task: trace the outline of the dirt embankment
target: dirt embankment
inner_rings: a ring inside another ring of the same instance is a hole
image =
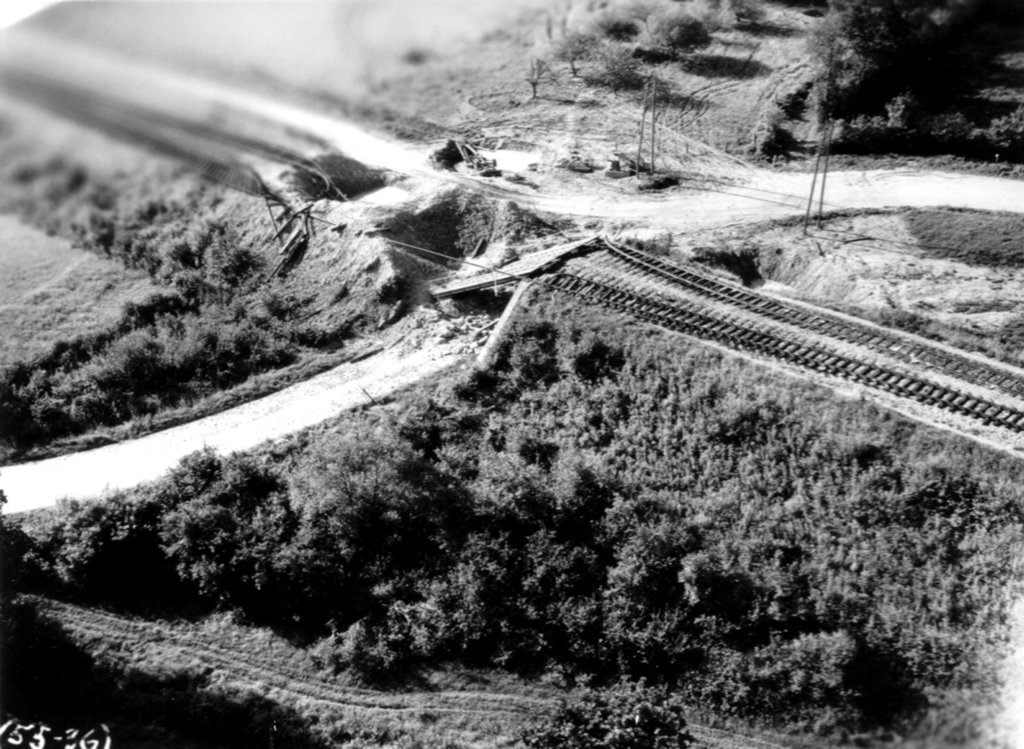
[[[807,236],[796,226],[773,227],[747,236],[729,247],[708,247],[698,253],[752,285],[766,284],[768,289],[791,294],[814,301],[869,310],[888,310],[920,314],[936,321],[983,333],[995,333],[1024,311],[1024,267],[975,263],[962,258],[939,257],[909,229],[906,214],[885,212],[829,219],[819,231],[813,223]],[[739,270],[746,268],[746,278]]]
[[[1024,266],[1016,258],[1016,245],[991,227],[1020,220],[1015,216],[964,211],[875,210],[829,217],[819,228],[814,221],[805,235],[800,220],[692,235],[684,244],[692,257],[749,286],[833,308],[1020,366],[1024,363],[1021,343],[1024,332]],[[951,220],[989,230],[956,236],[948,225]],[[944,236],[928,230],[936,227],[946,227]]]
[[[187,163],[118,145],[106,135],[66,123],[35,127],[43,115],[19,111],[10,115],[0,149],[0,207],[18,214],[22,220],[136,269],[140,277],[151,276],[153,292],[189,294],[203,310],[183,315],[194,328],[212,305],[222,332],[254,315],[281,323],[270,332],[285,355],[268,366],[216,387],[205,385],[140,410],[69,427],[58,433],[28,430],[29,421],[1,437],[28,458],[26,450],[67,451],[133,437],[214,413],[238,402],[268,394],[335,364],[358,338],[369,339],[371,349],[383,331],[430,302],[427,286],[434,277],[460,269],[467,257],[481,263],[501,262],[515,252],[514,246],[553,231],[555,227],[510,202],[431,180],[404,179],[334,152],[309,154],[319,169],[303,169],[267,157],[252,164],[274,196],[268,205],[259,197],[200,180]],[[160,366],[193,338],[156,323],[141,323],[135,337],[148,336]],[[86,354],[99,362],[124,332],[115,307],[112,345],[99,339]],[[50,392],[16,383],[18,404],[30,415],[33,403]],[[362,198],[346,202],[338,195],[323,196],[317,188],[342,185],[344,194]],[[56,382],[90,374],[61,370],[49,378]],[[221,283],[213,273],[244,275],[243,283]],[[85,387],[64,387],[70,400]],[[8,275],[20,274],[17,257]]]

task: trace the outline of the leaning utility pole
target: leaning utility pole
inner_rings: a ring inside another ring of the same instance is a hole
[[[826,182],[829,164],[831,146],[834,127],[834,123],[830,118],[825,137],[825,160],[822,175],[819,202],[817,228],[822,229],[824,199]]]
[[[833,124],[831,111],[832,103],[832,87],[834,59],[834,48],[829,51],[825,84],[825,91],[820,103],[821,110],[819,120],[821,124],[821,134],[807,207],[804,220],[803,231],[806,236],[813,206],[818,175],[822,160],[823,150],[825,154],[825,169],[827,173],[828,155],[830,151]],[[821,213],[824,197],[825,178],[823,174],[819,203],[819,214],[818,227],[821,228]]]
[[[813,207],[814,198],[817,185],[817,180],[822,159],[822,152],[823,148],[821,142],[819,142],[812,181],[803,226],[803,233],[807,235],[808,227]]]
[[[636,166],[638,181],[640,176],[643,152],[643,142],[648,110],[650,110],[651,117],[650,128],[650,170],[653,175],[655,168],[656,140],[657,94],[657,78],[652,74],[643,88],[642,99],[642,111],[638,142]]]
[[[657,79],[652,75],[649,83],[650,87],[651,109],[650,160],[650,168],[652,176],[655,172],[655,133],[657,109]]]
[[[636,168],[636,175],[638,182],[641,175],[642,153],[643,140],[647,111],[647,91],[645,86],[643,97],[643,103],[637,151]]]

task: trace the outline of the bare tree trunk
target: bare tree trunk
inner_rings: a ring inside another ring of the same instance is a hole
[[[648,100],[647,95],[648,94],[646,86],[643,93],[643,105],[641,122],[639,132],[639,139],[637,151],[636,170],[636,175],[638,180],[640,179],[642,156],[643,137],[646,120]]]
[[[818,213],[818,218],[817,227],[821,230],[823,217],[823,207],[824,201],[826,180],[828,171],[834,124],[831,120],[826,134],[825,159],[822,174]]]
[[[651,174],[655,174],[655,146],[657,106],[657,85],[656,81],[652,76],[651,83],[651,133],[650,154],[651,152],[650,162]]]

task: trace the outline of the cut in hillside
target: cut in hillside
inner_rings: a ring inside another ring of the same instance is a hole
[[[278,167],[264,178],[274,203],[197,178],[183,163],[113,143],[94,132],[55,123],[40,137],[32,127],[34,114],[12,119],[0,147],[7,156],[0,174],[0,206],[28,223],[75,242],[78,248],[130,269],[127,278],[148,277],[152,291],[109,315],[105,325],[70,332],[33,356],[10,357],[0,385],[4,450],[22,451],[130,422],[135,432],[169,424],[160,415],[172,408],[177,422],[225,403],[211,397],[260,377],[259,386],[244,391],[253,398],[334,365],[354,338],[372,336],[428,300],[426,281],[460,267],[462,257],[477,256],[477,262],[501,262],[520,243],[553,231],[554,227],[509,203],[409,182],[385,186],[386,178],[346,157],[320,151],[310,155],[320,172]],[[317,199],[311,193],[315,173],[346,194],[366,194],[366,202]],[[101,164],[87,154],[109,153]]]
[[[940,341],[1019,366],[1024,365],[1020,338],[1024,311],[1024,266],[1019,249],[1019,218],[1014,215],[984,212],[916,209],[904,211],[871,211],[832,215],[805,235],[799,220],[692,234],[678,241],[680,254],[768,292],[799,298]]]

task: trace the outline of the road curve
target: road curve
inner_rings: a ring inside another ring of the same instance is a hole
[[[55,458],[0,468],[0,488],[8,499],[3,512],[15,513],[52,505],[60,498],[90,498],[157,479],[188,454],[209,446],[224,454],[253,447],[262,442],[282,437],[321,422],[345,410],[367,404],[370,398],[379,399],[464,359],[467,341],[457,339],[404,354],[393,349],[354,363],[345,364],[273,394],[215,415],[132,440]]]
[[[657,195],[618,193],[565,195],[545,193],[521,185],[439,171],[428,165],[429,148],[409,144],[366,129],[335,116],[319,113],[265,95],[134,60],[128,66],[122,57],[64,39],[57,40],[44,33],[27,31],[6,41],[0,56],[0,69],[21,70],[104,96],[115,90],[121,98],[169,115],[210,121],[229,111],[235,116],[268,121],[317,138],[365,164],[416,177],[450,181],[472,187],[493,197],[509,199],[545,211],[583,218],[655,223],[668,230],[681,230],[799,215],[804,211],[811,178],[809,174],[780,172],[752,167],[743,171],[743,181],[686,183],[682,192]],[[1024,181],[959,173],[912,170],[831,171],[828,178],[826,209],[943,206],[984,210],[1024,211]]]
[[[744,182],[704,182],[675,193],[652,196],[629,195],[551,195],[520,186],[436,171],[428,166],[428,150],[365,131],[352,123],[225,85],[134,62],[128,67],[120,58],[62,40],[57,55],[55,39],[31,34],[0,51],[0,66],[30,66],[35,74],[53,76],[87,91],[101,85],[150,108],[167,110],[172,102],[175,116],[205,119],[228,108],[237,115],[258,117],[313,135],[368,165],[435,180],[450,180],[539,209],[566,215],[643,223],[674,231],[799,215],[804,211],[809,175],[750,168]],[[225,452],[244,449],[311,425],[366,400],[364,389],[381,396],[455,362],[459,357],[451,351],[437,348],[403,356],[387,352],[357,365],[346,365],[270,396],[214,416],[131,441],[40,462],[0,468],[0,488],[8,497],[7,513],[50,505],[60,497],[84,498],[157,478],[189,452],[209,446]],[[865,208],[942,206],[1024,212],[1024,181],[934,171],[841,171],[829,174],[827,208]]]

